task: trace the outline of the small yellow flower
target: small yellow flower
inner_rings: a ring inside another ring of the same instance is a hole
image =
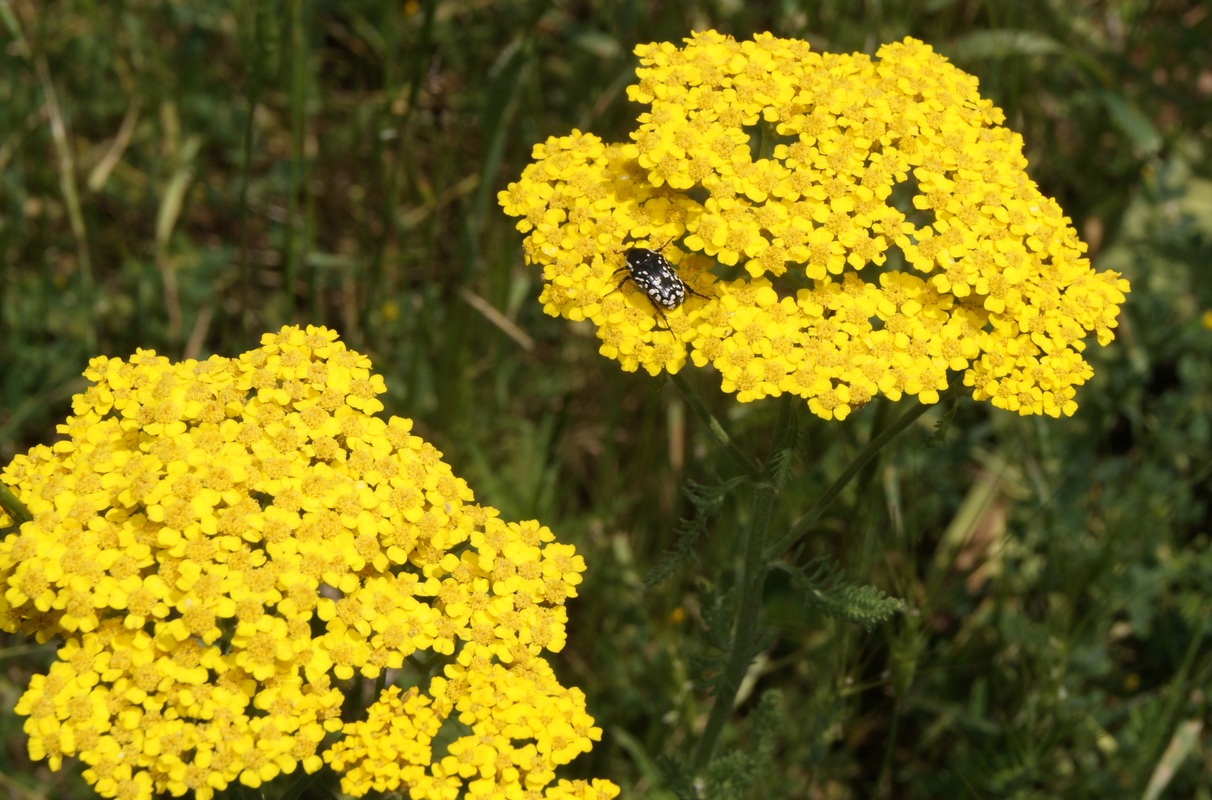
[[[1092,373],[1080,354],[1090,333],[1109,343],[1129,284],[1114,272],[1094,272],[1067,216],[1028,179],[1020,136],[1002,127],[1003,113],[977,93],[977,81],[913,38],[882,47],[875,57],[813,53],[805,42],[760,34],[744,42],[708,30],[691,35],[682,49],[668,42],[638,46],[638,83],[628,89],[629,98],[646,106],[628,143],[608,144],[581,130],[534,146],[534,162],[498,198],[506,213],[518,217],[526,260],[543,268],[541,300],[548,315],[592,322],[602,343],[600,352],[629,371],[678,372],[688,361],[719,370],[723,388],[745,402],[786,392],[802,397],[819,417],[841,419],[879,394],[935,403],[956,372],[975,397],[1023,414],[1072,415],[1076,390]],[[626,275],[625,249],[658,249],[690,291],[676,308],[658,308]]]
[[[353,795],[410,787],[410,797],[513,796],[547,789],[548,796],[614,797],[613,783],[554,785],[554,770],[600,738],[579,691],[559,685],[542,655],[566,642],[564,600],[575,596],[584,560],[537,522],[504,523],[494,509],[477,506],[470,490],[403,418],[377,419],[384,384],[365,357],[346,349],[329,329],[286,327],[240,358],[174,363],[145,350],[126,361],[98,356],[84,373],[94,384],[73,400],[74,414],[60,428],[64,440],[16,457],[0,474],[34,518],[0,543],[0,629],[65,640],[47,675],[35,675],[18,703],[32,756],[58,769],[66,756],[85,762],[84,776],[100,796],[141,798],[190,792],[204,800],[237,781],[253,789],[299,769],[314,773],[327,763],[343,774],[343,789]],[[361,722],[343,721],[345,680],[400,669],[420,650],[444,670],[406,693],[389,687]],[[452,713],[474,731],[436,753],[431,740]],[[505,708],[523,709],[546,724],[502,732],[515,718]],[[329,733],[342,734],[327,750],[320,747]]]

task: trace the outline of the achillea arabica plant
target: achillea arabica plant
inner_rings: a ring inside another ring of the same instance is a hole
[[[875,56],[813,53],[806,42],[760,34],[744,42],[707,30],[677,44],[654,43],[637,47],[639,80],[627,92],[644,107],[629,142],[612,144],[577,130],[533,147],[533,162],[497,198],[522,233],[525,260],[542,268],[545,312],[595,325],[601,353],[630,371],[667,372],[710,434],[729,452],[740,474],[686,491],[700,513],[670,561],[687,563],[696,533],[736,486],[753,492],[746,525],[731,533],[741,566],[722,568],[712,582],[730,584],[735,605],[731,631],[714,631],[713,644],[727,639],[727,652],[709,673],[715,699],[684,771],[709,786],[760,788],[762,767],[738,751],[713,761],[737,694],[764,639],[759,625],[765,579],[773,568],[788,572],[808,605],[826,614],[870,626],[886,620],[904,606],[874,587],[846,583],[839,564],[822,555],[812,559],[792,551],[862,466],[924,413],[953,382],[969,387],[972,397],[1021,414],[1073,415],[1077,388],[1093,374],[1083,356],[1088,336],[1109,343],[1129,284],[1114,272],[1095,272],[1069,220],[1027,175],[1021,137],[1002,126],[1003,113],[977,92],[977,81],[915,39],[881,47]],[[878,416],[865,446],[785,532],[768,531],[796,451],[795,402],[782,403],[770,456],[760,465],[739,447],[680,375],[687,361],[718,369],[724,390],[743,402],[784,395],[805,400],[812,414],[840,421],[875,398],[918,398],[899,418],[884,425]]]
[[[977,93],[977,81],[913,38],[882,47],[875,57],[811,53],[806,42],[762,34],[741,43],[710,30],[692,35],[682,49],[669,42],[639,46],[639,83],[629,88],[630,99],[648,105],[628,143],[610,144],[579,130],[534,146],[534,163],[498,197],[507,214],[519,217],[526,259],[543,267],[545,311],[596,325],[602,353],[628,370],[676,373],[689,359],[720,371],[723,387],[743,402],[786,393],[804,398],[815,415],[840,420],[878,395],[934,403],[956,372],[975,398],[1023,414],[1072,415],[1076,388],[1093,374],[1082,355],[1088,335],[1108,343],[1128,284],[1115,273],[1093,271],[1068,217],[1027,177],[1020,136],[1001,126],[1004,114]],[[657,310],[637,287],[619,284],[624,250],[681,242],[662,251],[692,291],[678,308]]]
[[[33,517],[0,543],[0,628],[63,643],[48,674],[35,676],[19,703],[32,756],[58,769],[66,756],[85,762],[85,778],[104,797],[149,798],[158,792],[207,798],[236,781],[253,788],[300,768],[311,774],[327,764],[340,773],[344,792],[398,791],[413,798],[490,797],[611,798],[619,792],[609,781],[556,781],[554,772],[601,737],[578,689],[561,687],[541,653],[559,651],[565,643],[565,600],[576,596],[584,561],[537,522],[504,523],[494,509],[474,504],[472,493],[404,418],[379,419],[384,381],[327,329],[287,327],[241,357],[174,363],[145,350],[127,360],[96,357],[85,373],[93,384],[75,400],[60,441],[14,458],[0,476]],[[351,677],[380,678],[406,665],[412,688],[388,687],[366,712],[342,718]],[[432,743],[440,727],[461,722],[444,753]],[[0,527],[15,523],[14,515],[0,512]]]

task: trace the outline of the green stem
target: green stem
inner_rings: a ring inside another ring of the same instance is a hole
[[[751,479],[760,481],[761,473],[754,461],[744,454],[708,409],[698,394],[680,372],[669,376],[693,412],[706,426],[709,432]]]
[[[0,483],[0,506],[15,522],[18,526],[24,523],[32,520],[32,516],[28,510],[13,493],[10,492],[6,486]]]
[[[740,596],[730,652],[702,735],[697,745],[692,762],[693,771],[700,773],[711,760],[732,710],[736,695],[753,658],[757,639],[762,597],[766,574],[766,563],[763,555],[766,536],[772,514],[776,491],[769,483],[755,485],[753,517],[744,535],[744,560],[739,584]]]
[[[801,518],[765,552],[768,559],[777,559],[800,539],[817,521],[824,511],[861,469],[892,440],[912,424],[933,406],[915,403],[903,415],[869,441],[842,474],[834,481]]]

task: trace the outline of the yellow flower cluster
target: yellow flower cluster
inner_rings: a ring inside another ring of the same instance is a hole
[[[555,767],[586,751],[599,736],[579,691],[560,686],[540,653],[559,650],[565,642],[565,599],[576,596],[584,561],[537,522],[504,523],[493,509],[475,504],[471,492],[404,418],[378,419],[384,385],[365,357],[349,350],[327,329],[286,327],[243,356],[176,363],[143,350],[128,361],[98,357],[84,374],[94,383],[75,399],[60,442],[15,458],[0,475],[34,517],[0,543],[0,629],[65,640],[47,675],[35,676],[16,708],[25,720],[31,755],[58,769],[66,755],[86,763],[85,777],[102,797],[149,798],[160,792],[206,799],[236,781],[253,788],[297,768],[314,773],[326,762],[343,774],[343,791],[358,796],[374,788],[397,788],[413,798],[495,797],[610,798],[619,790],[608,782],[552,784]],[[386,670],[415,684],[404,698],[390,688],[362,722],[342,720],[346,683],[356,673],[374,679]],[[431,738],[452,713],[473,731],[434,753]],[[430,678],[418,656],[426,651],[445,674]]]
[[[498,197],[507,214],[520,217],[526,260],[543,266],[545,312],[595,324],[603,353],[629,370],[678,372],[689,355],[696,366],[715,365],[725,390],[745,401],[788,393],[805,398],[817,416],[841,419],[880,393],[894,401],[907,394],[932,404],[957,371],[974,397],[1023,414],[1073,414],[1075,389],[1093,374],[1081,355],[1091,332],[1106,345],[1129,284],[1114,272],[1094,272],[1067,217],[1027,176],[1020,136],[1002,127],[1003,114],[977,93],[977,81],[913,38],[882,47],[875,57],[813,53],[807,43],[762,34],[741,43],[710,30],[692,35],[681,49],[668,42],[639,46],[638,84],[629,87],[630,99],[648,105],[628,143],[609,144],[578,130],[534,147],[534,162]],[[622,252],[631,247],[660,250],[692,291],[678,308],[658,310],[628,276]]]
[[[507,667],[482,660],[457,673],[448,670],[448,679],[435,679],[427,697],[414,688],[403,694],[393,686],[371,707],[368,719],[345,728],[346,737],[326,753],[326,759],[345,774],[341,788],[357,795],[371,789],[382,792],[410,786],[414,797],[457,799],[464,784],[467,800],[536,796],[509,791],[545,786],[555,779],[550,766],[570,761],[601,737],[584,712],[584,699],[579,692],[562,689],[545,661],[535,658],[524,667]],[[607,781],[561,781],[543,796],[587,800],[604,800],[618,795],[617,787]],[[451,712],[472,731],[449,745],[446,756],[431,765],[430,742]],[[515,741],[528,742],[520,748]]]

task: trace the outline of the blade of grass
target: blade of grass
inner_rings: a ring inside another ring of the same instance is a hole
[[[185,196],[193,177],[194,161],[202,143],[201,136],[191,134],[178,150],[177,164],[164,190],[157,213],[155,228],[155,261],[162,278],[166,313],[169,321],[169,334],[175,341],[181,337],[183,323],[176,269],[169,255],[168,246],[183,206]]]
[[[1191,719],[1180,723],[1171,738],[1170,742],[1151,775],[1150,780],[1141,800],[1157,800],[1171,782],[1184,761],[1192,751],[1204,726],[1203,720]]]
[[[60,187],[68,213],[69,223],[76,244],[77,267],[83,295],[89,299],[88,306],[91,310],[94,281],[86,226],[76,181],[74,158],[61,108],[45,57],[39,54],[35,59],[35,68],[41,84],[58,161],[58,171]],[[90,315],[90,323],[87,328],[90,348],[95,346],[96,330]]]

